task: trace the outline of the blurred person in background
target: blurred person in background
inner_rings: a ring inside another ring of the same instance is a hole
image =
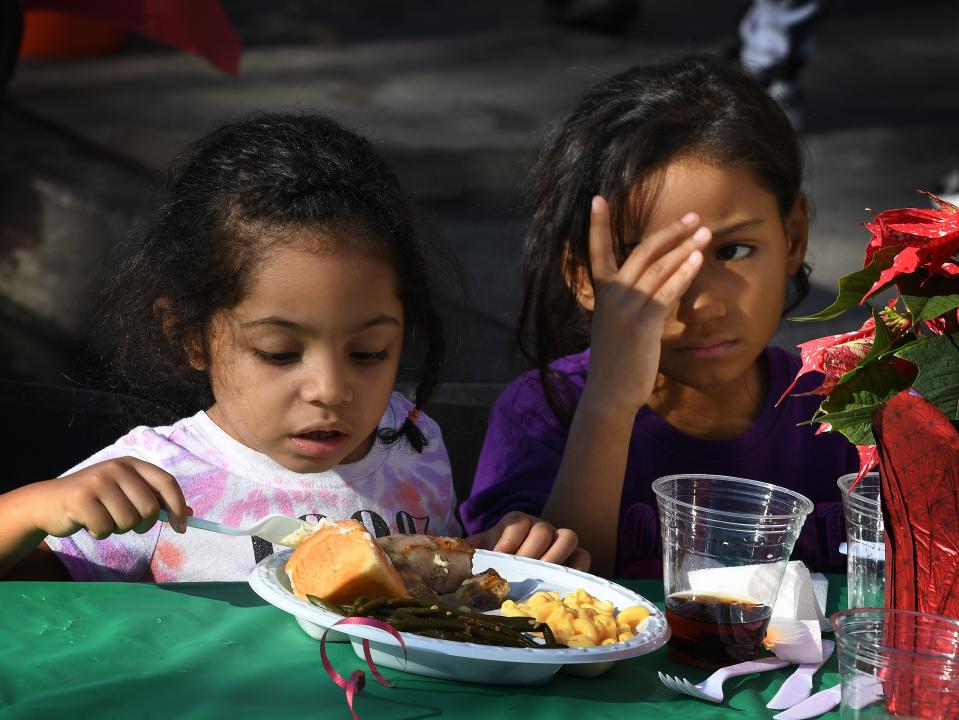
[[[797,78],[813,50],[813,30],[829,0],[752,0],[738,26],[738,39],[728,50],[727,55],[741,64],[781,106],[797,130],[803,130],[802,104],[803,94]],[[546,19],[554,23],[607,33],[623,33],[641,10],[641,0],[546,0]]]

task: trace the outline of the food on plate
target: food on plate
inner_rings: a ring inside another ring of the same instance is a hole
[[[464,605],[475,610],[489,610],[498,608],[509,592],[509,584],[492,569],[476,575],[472,575],[472,562],[475,548],[458,538],[409,534],[378,537],[376,541],[390,559],[404,581],[411,597],[433,600],[443,605]]]
[[[304,600],[310,594],[332,604],[351,603],[358,597],[404,598],[410,596],[405,583],[385,553],[362,524],[354,519],[330,523],[313,533],[296,547],[285,565],[293,593]]]
[[[630,606],[617,613],[613,603],[599,600],[580,587],[574,592],[564,596],[554,591],[541,591],[534,594],[524,604],[508,600],[502,603],[502,614],[507,617],[528,617],[551,628],[556,640],[570,647],[590,647],[613,644],[631,639],[650,614],[647,608],[640,606]]]
[[[398,630],[436,639],[509,647],[558,649],[567,647],[555,639],[548,625],[539,623],[528,617],[507,617],[473,612],[463,607],[445,607],[415,598],[396,599],[378,598],[374,599],[360,598],[350,605],[335,605],[310,595],[307,600],[324,609],[348,617],[368,617],[386,622]]]
[[[472,576],[473,547],[458,538],[418,535],[397,535],[374,539],[362,524],[354,519],[325,523],[298,544],[285,565],[293,594],[330,612],[351,617],[369,617],[387,622],[398,630],[440,639],[515,647],[548,648],[567,647],[557,642],[548,624],[525,616],[507,617],[476,612],[499,608],[509,591],[509,584],[492,569]]]
[[[398,534],[374,539],[362,524],[354,520],[320,522],[296,547],[285,567],[294,594],[304,599],[309,594],[333,604],[351,604],[358,598],[401,598],[414,597],[447,606],[465,606],[473,610],[497,609],[509,591],[509,584],[492,569],[472,576],[473,547],[458,538],[435,536]]]
[[[440,596],[437,601],[444,604],[452,604],[458,606],[464,606],[481,611],[498,609],[510,591],[509,583],[504,579],[493,569],[489,569],[482,573],[466,578],[452,595]]]
[[[278,543],[290,547],[297,547],[299,544],[322,528],[333,523],[326,518],[320,518],[318,522],[314,524],[305,522],[301,522],[299,527],[295,531],[284,536]]]
[[[474,548],[459,538],[433,536],[414,534],[399,534],[381,537],[376,539],[378,545],[388,556],[404,581],[411,595],[415,597],[426,595],[453,593],[472,573],[472,562]]]

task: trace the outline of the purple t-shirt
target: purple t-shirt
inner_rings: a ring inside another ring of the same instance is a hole
[[[819,425],[800,425],[811,418],[822,399],[817,395],[798,397],[794,394],[814,389],[822,380],[813,372],[802,377],[793,393],[776,408],[775,403],[796,376],[801,360],[780,348],[768,347],[763,354],[768,365],[769,389],[759,417],[744,434],[734,439],[706,440],[683,434],[646,406],[637,413],[630,443],[625,480],[620,502],[616,568],[616,577],[658,577],[663,573],[656,501],[650,484],[658,477],[685,472],[737,476],[775,484],[800,492],[815,503],[791,557],[804,561],[811,569],[826,572],[845,572],[845,558],[837,550],[844,537],[844,520],[836,478],[859,468],[856,449],[839,433],[814,434]],[[560,465],[568,432],[548,407],[537,371],[527,372],[511,383],[494,405],[470,496],[459,509],[466,528],[472,533],[491,527],[511,509],[539,515],[547,500]],[[590,350],[555,361],[551,367],[567,377],[577,402],[585,383]]]

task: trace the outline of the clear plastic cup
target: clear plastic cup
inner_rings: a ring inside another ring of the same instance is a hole
[[[911,718],[925,720],[959,719],[959,620],[936,615],[893,609],[851,609],[834,614],[830,618],[835,634],[842,687],[840,713],[841,720],[872,720],[880,718]]]
[[[841,492],[845,518],[847,542],[847,608],[884,608],[885,568],[885,551],[883,521],[880,499],[880,475],[874,472],[866,474],[850,494],[849,490],[858,475],[854,473],[841,476],[837,482]]]
[[[813,510],[813,502],[800,494],[774,485],[735,477],[685,473],[658,478],[651,486],[657,497],[663,546],[665,609],[671,630],[669,656],[680,662],[709,669],[755,658],[760,650],[787,563],[807,515]]]

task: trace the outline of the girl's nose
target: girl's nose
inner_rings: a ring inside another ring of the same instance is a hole
[[[307,376],[301,384],[300,393],[304,402],[332,407],[352,401],[353,396],[352,387],[346,372],[332,359],[315,362],[309,366]]]
[[[694,280],[678,304],[677,319],[685,324],[702,323],[721,318],[727,314],[727,302],[722,283],[710,278],[707,274],[701,273]]]

